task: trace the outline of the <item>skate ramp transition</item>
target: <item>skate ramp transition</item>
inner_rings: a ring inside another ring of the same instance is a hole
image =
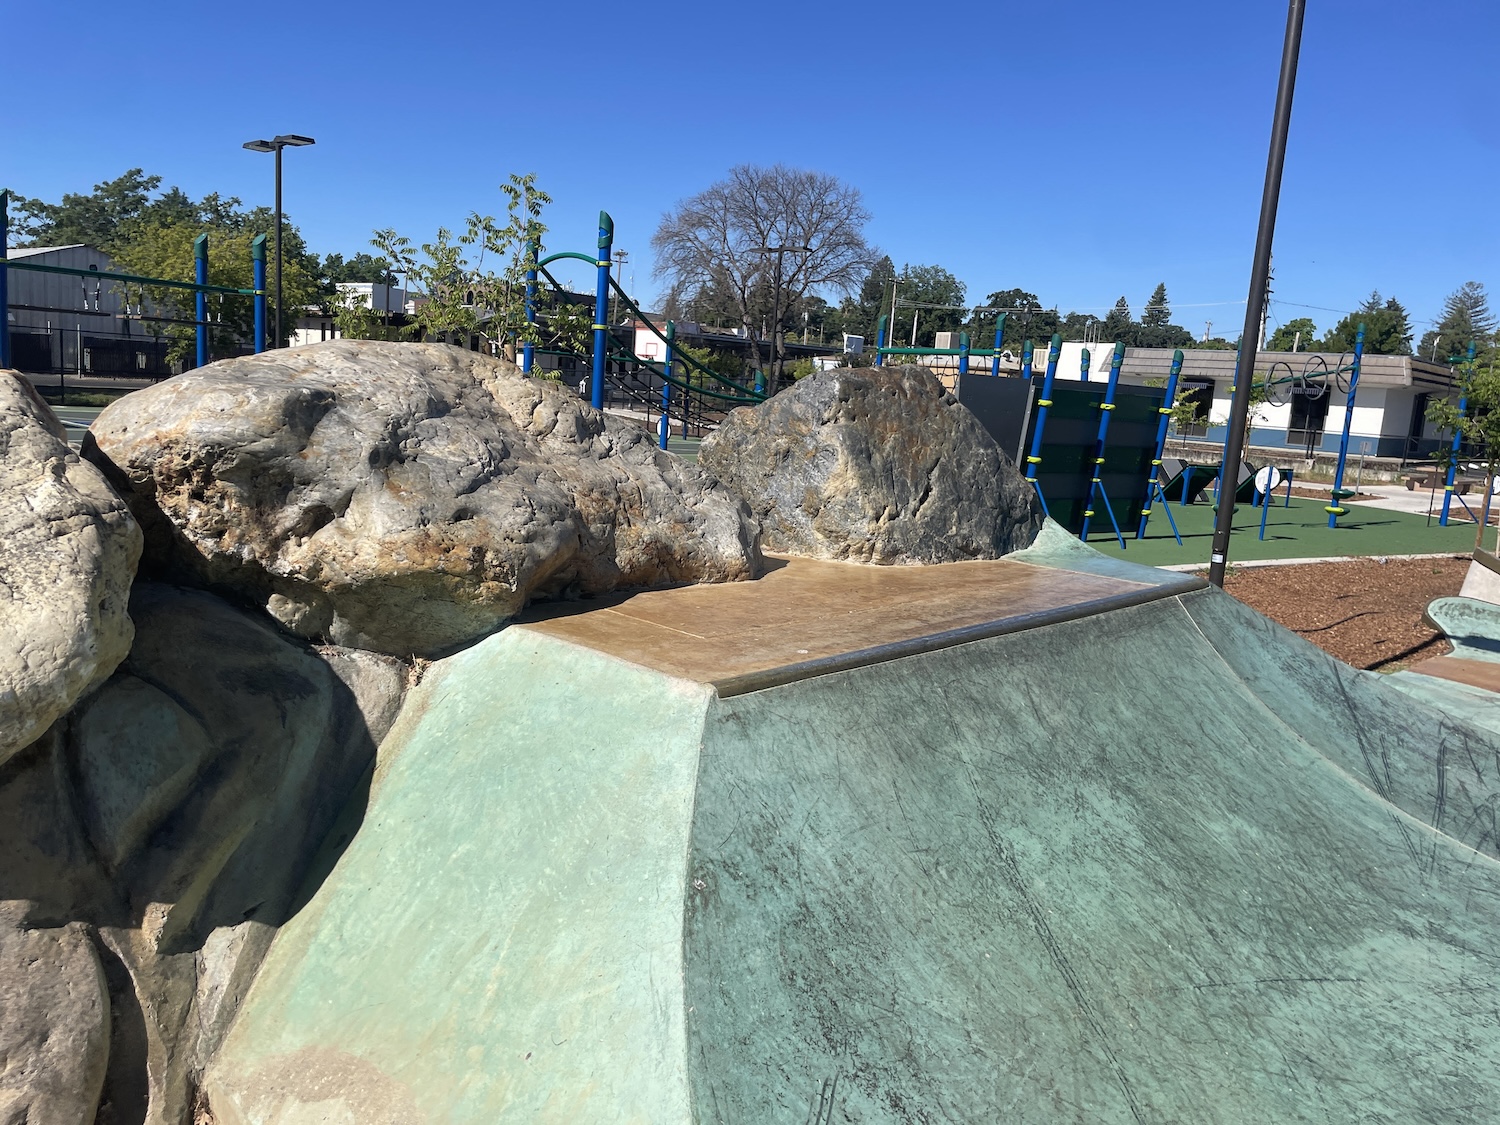
[[[205,1087],[218,1122],[968,1122],[1471,1121],[1489,1118],[1500,1094],[1500,887],[1495,814],[1500,738],[1336,661],[1202,582],[1105,559],[1049,527],[1036,547],[999,562],[924,568],[867,568],[795,562],[752,584],[654,592],[512,627],[433,667],[383,747],[367,805],[349,813],[347,847],[276,941]]]

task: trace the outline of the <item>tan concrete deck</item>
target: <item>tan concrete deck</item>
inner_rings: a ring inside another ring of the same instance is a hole
[[[955,563],[938,566],[872,566],[801,559],[767,559],[773,569],[755,582],[691,586],[533,608],[516,627],[537,630],[673,676],[713,685],[723,697],[807,677],[1166,597],[1203,584],[1193,579],[1167,587],[1004,560]]]
[[[1493,692],[1500,693],[1500,663],[1446,655],[1428,659],[1411,666],[1408,671],[1451,681]]]

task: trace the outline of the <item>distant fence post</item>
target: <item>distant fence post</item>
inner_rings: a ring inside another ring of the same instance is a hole
[[[881,351],[886,345],[886,340],[888,320],[886,315],[880,315],[878,322],[876,337],[876,354],[874,362],[874,366],[883,366],[883,356]]]
[[[258,354],[264,352],[266,335],[266,310],[267,306],[265,289],[266,279],[266,235],[260,234],[252,241],[251,250],[253,271],[254,305],[254,352]]]
[[[596,300],[593,330],[593,358],[591,400],[593,407],[602,410],[604,405],[604,387],[608,342],[608,301],[613,233],[613,222],[608,213],[601,211],[599,215]]]
[[[209,356],[207,325],[207,296],[203,287],[208,283],[208,235],[204,233],[196,237],[193,244],[195,263],[195,281],[199,287],[196,291],[195,302],[196,322],[196,366],[201,368],[207,365]]]

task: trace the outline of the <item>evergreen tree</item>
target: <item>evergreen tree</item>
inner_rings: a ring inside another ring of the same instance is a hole
[[[1129,344],[1134,342],[1134,330],[1136,326],[1126,297],[1122,295],[1117,301],[1110,313],[1106,316],[1102,331],[1101,342],[1111,343],[1123,341]]]
[[[1441,363],[1465,356],[1470,341],[1477,343],[1477,354],[1484,355],[1494,344],[1496,321],[1490,309],[1483,283],[1468,281],[1447,297],[1437,326],[1423,335],[1419,348],[1420,357]]]
[[[1375,290],[1359,308],[1339,321],[1320,345],[1320,350],[1332,352],[1353,352],[1358,326],[1362,322],[1365,326],[1364,350],[1366,354],[1409,355],[1411,351],[1412,332],[1406,310],[1395,298],[1384,299]]]
[[[1171,317],[1166,288],[1164,282],[1156,286],[1144,309],[1141,324],[1148,328],[1165,328],[1170,325]]]
[[[829,315],[828,329],[864,337],[870,349],[875,346],[878,321],[880,316],[889,312],[890,287],[896,273],[894,265],[889,256],[882,256],[872,267],[861,284],[857,296],[844,298],[835,313]]]

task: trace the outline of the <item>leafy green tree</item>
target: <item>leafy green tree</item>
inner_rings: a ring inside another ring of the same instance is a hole
[[[118,246],[114,256],[125,272],[171,280],[192,281],[195,275],[194,241],[203,230],[201,223],[174,223],[165,225],[140,224],[135,227],[128,242]],[[161,317],[144,321],[148,330],[169,342],[168,360],[181,361],[194,353],[196,332],[196,300],[192,291],[147,285],[144,292]],[[250,224],[238,224],[240,229],[209,229],[209,284],[249,290],[253,284],[251,242],[260,232]],[[253,341],[253,301],[252,297],[210,294],[206,300],[210,357],[221,358],[248,349]],[[295,328],[295,310],[318,302],[320,294],[316,272],[309,268],[298,238],[288,255],[284,231],[283,298],[287,308],[294,311],[284,326],[289,335]]]
[[[1490,309],[1487,295],[1481,282],[1468,281],[1445,299],[1441,317],[1437,325],[1423,335],[1419,347],[1419,357],[1442,363],[1464,356],[1471,341],[1476,342],[1479,359],[1487,361],[1495,340],[1496,320]]]
[[[970,320],[971,344],[977,348],[992,346],[993,328],[997,312],[1005,312],[1006,319],[1001,347],[1019,355],[1025,340],[1030,338],[1035,345],[1042,344],[1058,331],[1060,322],[1056,309],[1045,309],[1036,294],[1019,288],[1011,288],[990,293],[985,300],[985,309]]]
[[[320,270],[321,278],[330,288],[343,283],[392,283],[393,265],[388,259],[361,251],[347,260],[339,253],[330,253],[324,257]]]
[[[1480,460],[1486,465],[1485,477],[1492,480],[1500,471],[1500,376],[1493,352],[1485,361],[1464,362],[1459,371],[1459,385],[1454,399],[1432,398],[1427,406],[1427,418],[1445,435],[1460,434],[1463,442],[1457,458],[1465,462]],[[1455,456],[1450,441],[1442,441],[1433,457],[1444,470],[1455,462]],[[1470,305],[1465,310],[1470,319],[1466,323],[1476,327],[1483,324],[1482,313],[1486,311]],[[1476,548],[1481,546],[1485,525],[1476,525]],[[1457,404],[1458,396],[1466,400],[1466,411],[1460,415]]]
[[[1339,321],[1320,344],[1322,351],[1353,352],[1358,326],[1362,321],[1366,328],[1364,346],[1365,354],[1400,355],[1411,355],[1412,332],[1407,311],[1394,297],[1384,300],[1377,291],[1372,293],[1360,307]]]
[[[483,331],[496,349],[514,357],[516,343],[539,340],[538,327],[526,322],[524,301],[525,275],[535,263],[535,252],[546,230],[540,218],[551,197],[536,187],[534,174],[513,175],[499,186],[507,201],[506,221],[502,224],[495,217],[471,212],[461,235],[440,227],[434,239],[415,250],[410,240],[391,229],[375,231],[371,244],[424,295],[414,317],[414,333],[419,339],[440,338],[449,341]],[[559,316],[553,330],[577,331],[571,317]],[[561,341],[564,350],[577,350],[575,341]]]
[[[896,314],[899,323],[893,327],[893,334],[904,346],[912,343],[910,329],[913,313],[916,319],[917,334],[914,346],[932,347],[936,332],[958,330],[963,323],[966,288],[951,272],[938,265],[904,266],[896,282],[897,289]]]
[[[1315,324],[1310,318],[1300,317],[1291,320],[1279,326],[1274,330],[1266,344],[1265,351],[1292,351],[1295,343],[1296,350],[1303,351],[1319,350]]]

